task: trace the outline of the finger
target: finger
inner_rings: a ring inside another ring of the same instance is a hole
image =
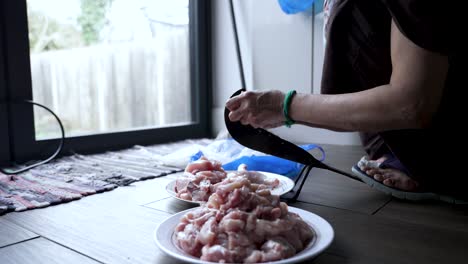
[[[249,124],[255,128],[257,128],[262,127],[260,121],[259,123],[259,119],[251,113],[249,113],[247,117],[247,120]]]
[[[225,105],[230,111],[233,111],[240,107],[242,100],[240,100],[239,95],[228,100]]]
[[[249,122],[247,118],[245,117],[244,117],[240,120],[241,124],[245,125],[249,125]]]
[[[395,172],[393,171],[383,171],[382,174],[386,180],[387,177],[388,178],[389,178],[395,175]]]
[[[238,110],[236,111],[231,111],[228,116],[230,121],[232,122],[236,122],[240,120],[243,116],[242,112]]]
[[[395,181],[393,179],[389,178],[387,180],[386,178],[383,182],[384,184],[390,187],[394,187],[395,183]]]
[[[242,93],[238,95],[231,98],[226,101],[226,108],[227,108],[232,111],[237,109],[238,108],[242,105],[242,102],[246,100],[246,93],[248,96],[248,93],[246,92],[240,92]]]
[[[274,118],[274,114],[273,116],[270,111],[265,111],[262,109],[256,109],[256,111],[255,112],[253,108],[253,112],[250,112],[248,116],[250,124],[257,126],[255,127],[265,128],[269,125],[277,123],[277,118]]]
[[[373,176],[375,180],[379,181],[383,181],[384,179],[382,175],[380,174],[376,174]]]
[[[256,128],[261,127],[259,128],[263,128],[267,123],[262,119],[260,115],[251,113],[249,113],[248,118],[249,123]]]
[[[230,112],[229,117],[231,121],[235,122],[248,117],[248,115],[250,112],[249,108],[247,103],[243,103],[235,110]]]

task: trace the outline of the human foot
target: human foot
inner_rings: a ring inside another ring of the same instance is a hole
[[[389,158],[385,156],[375,160],[368,160],[365,156],[359,161],[358,166],[361,170],[371,177],[387,186],[398,189],[404,191],[417,191],[418,189],[419,183],[408,176],[406,172],[393,168],[380,168],[381,164]]]

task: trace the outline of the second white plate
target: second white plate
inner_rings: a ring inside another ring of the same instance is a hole
[[[271,190],[271,193],[275,195],[282,195],[292,190],[294,186],[294,181],[291,179],[287,177],[277,174],[268,172],[258,171],[256,171],[263,174],[268,178],[275,178],[279,180],[279,182],[280,182],[278,186]],[[191,203],[197,204],[201,204],[203,202],[185,200],[178,197],[175,191],[176,180],[173,180],[166,185],[166,191],[173,197],[179,200]],[[229,170],[228,173],[230,172]]]

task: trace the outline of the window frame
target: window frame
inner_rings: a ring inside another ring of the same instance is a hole
[[[192,123],[185,125],[176,125],[159,128],[139,129],[82,136],[67,137],[62,155],[70,154],[75,152],[83,154],[121,149],[137,145],[146,145],[170,142],[191,138],[201,138],[210,136],[211,126],[211,115],[209,109],[211,101],[210,97],[211,93],[211,59],[210,0],[189,0],[190,69],[192,98]],[[11,100],[32,100],[33,96],[32,91],[26,0],[17,0],[13,1],[2,1],[1,5],[3,45],[4,66],[5,78],[5,91]],[[9,137],[11,149],[8,160],[18,162],[24,162],[28,160],[45,158],[52,153],[58,144],[58,139],[40,140],[35,139],[34,115],[32,106],[24,104],[12,104],[9,114],[10,126],[10,133],[15,137]],[[6,137],[1,133],[0,141]]]
[[[10,153],[11,149],[10,148],[9,135],[8,114],[9,112],[7,103],[7,91],[5,87],[4,70],[3,63],[3,57],[1,52],[0,54],[0,166],[4,166],[9,165],[10,159]],[[2,39],[0,33],[0,50],[3,50]],[[1,33],[1,27],[0,30]]]

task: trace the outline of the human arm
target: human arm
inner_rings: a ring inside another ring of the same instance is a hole
[[[339,131],[378,131],[398,129],[423,128],[429,126],[433,116],[439,106],[448,69],[448,60],[447,56],[426,50],[416,45],[402,34],[394,22],[391,23],[391,49],[392,71],[390,83],[360,92],[334,95],[296,94],[291,102],[289,113],[292,119],[301,124]],[[226,106],[231,110],[230,117],[232,121],[242,120],[243,123],[248,123],[256,127],[262,127],[266,128],[281,125],[284,120],[282,113],[282,101],[284,94],[275,91],[276,99],[269,99],[270,105],[266,107],[262,106],[251,93],[247,99],[241,96],[228,101]],[[265,93],[261,97],[269,97]]]

